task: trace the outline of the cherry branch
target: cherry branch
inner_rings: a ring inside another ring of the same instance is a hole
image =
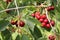
[[[18,9],[20,8],[18,8],[16,0],[14,1],[17,11],[19,17],[19,10]]]
[[[48,16],[48,12],[47,9],[45,9],[47,18],[51,27],[53,32],[55,33],[55,28],[51,25],[50,20]]]
[[[24,8],[35,7],[48,7],[46,5],[42,6],[44,5],[41,5],[37,6],[25,6],[19,7],[15,8],[17,7],[13,8],[5,9],[1,11],[0,12],[0,13],[10,10],[12,10]]]

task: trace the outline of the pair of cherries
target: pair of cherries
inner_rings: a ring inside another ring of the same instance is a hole
[[[55,40],[56,37],[53,35],[49,35],[48,39],[49,37],[49,40]]]
[[[49,11],[56,9],[54,7],[54,6],[49,6],[46,8],[48,12]]]
[[[10,20],[12,21],[10,23],[13,25],[19,26],[18,25],[21,27],[24,27],[25,23],[22,21],[17,22],[19,21]]]
[[[42,16],[39,11],[35,12],[30,15],[35,18],[40,22],[41,22],[42,26],[42,27],[51,28],[50,23],[51,23],[52,26],[56,25],[55,24],[55,23],[52,19],[49,24],[49,22],[46,16],[46,14],[42,14]]]

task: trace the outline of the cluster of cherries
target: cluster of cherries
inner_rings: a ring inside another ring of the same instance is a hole
[[[17,21],[11,20],[10,24],[11,23],[13,25],[19,26],[18,25],[21,27],[24,27],[25,23],[21,20],[22,21]]]
[[[55,40],[56,37],[53,35],[49,35],[49,40]]]
[[[51,23],[52,26],[56,25],[55,24],[55,23],[52,19],[49,24],[49,22],[46,16],[46,14],[42,14],[42,16],[39,11],[35,12],[30,15],[35,18],[40,22],[41,22],[42,26],[42,27],[51,28],[50,23]]]

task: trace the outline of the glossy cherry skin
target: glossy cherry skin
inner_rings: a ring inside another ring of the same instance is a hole
[[[47,23],[48,23],[48,19],[44,19],[44,22]]]
[[[41,23],[45,20],[41,18],[40,20],[39,18],[39,22],[41,22]]]
[[[47,24],[43,22],[42,25],[42,27],[45,27],[46,25]]]
[[[41,17],[42,19],[46,19],[46,15],[44,13]]]
[[[22,27],[26,24],[22,21],[20,21],[19,25]]]
[[[46,28],[51,28],[50,24],[46,24]]]

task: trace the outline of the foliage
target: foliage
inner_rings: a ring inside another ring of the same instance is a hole
[[[0,40],[49,40],[48,37],[50,34],[53,35],[59,36],[58,35],[60,36],[60,28],[59,30],[60,26],[59,28],[60,24],[60,3],[59,5],[60,1],[60,0],[16,0],[17,4],[18,7],[22,7],[18,9],[19,11],[19,16],[21,16],[21,18],[19,18],[25,22],[25,26],[23,27],[18,27],[14,25],[13,25],[10,23],[11,19],[14,19],[14,21],[18,20],[18,14],[16,9],[10,10],[10,11],[8,14],[6,11],[2,12],[1,11],[6,9],[15,8],[16,7],[14,3],[15,0],[11,0],[13,1],[7,4],[4,0],[0,0]],[[41,27],[41,23],[35,18],[34,18],[30,15],[36,11],[42,12],[40,13],[43,14],[46,7],[42,7],[38,8],[40,7],[34,7],[36,6],[40,6],[38,5],[42,4],[48,7],[49,6],[53,5],[55,8],[53,11],[49,11],[48,14],[49,18],[55,21],[55,27],[54,25],[55,31],[54,29],[55,32],[52,31],[52,28],[50,29],[49,30]],[[25,6],[29,6],[30,7],[25,7]],[[58,38],[55,39],[58,40]],[[25,8],[22,8],[23,7]]]

